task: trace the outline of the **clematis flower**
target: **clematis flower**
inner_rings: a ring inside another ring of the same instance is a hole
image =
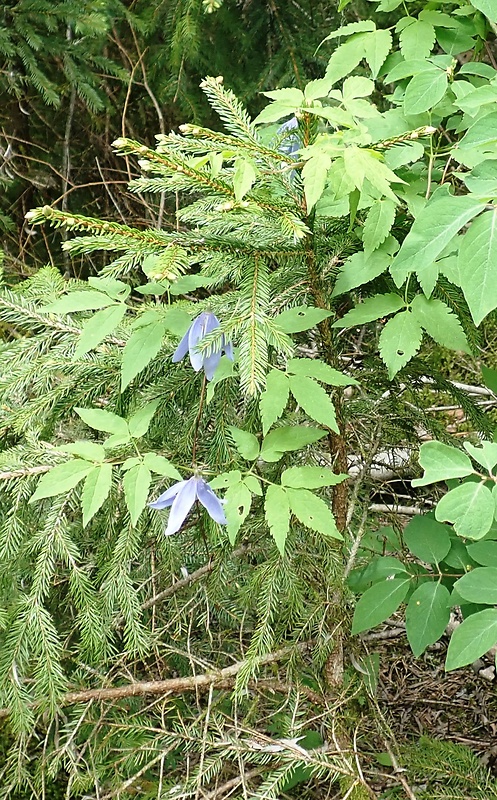
[[[207,355],[205,351],[199,351],[198,344],[204,339],[206,335],[220,326],[220,322],[213,313],[204,311],[194,320],[185,334],[172,357],[172,361],[176,363],[183,359],[185,355],[189,352],[190,361],[195,372],[199,372],[203,367],[206,378],[210,381],[213,377],[221,358],[223,351],[230,360],[234,359],[232,343],[226,341],[224,335],[217,349]]]
[[[194,504],[198,499],[213,520],[219,524],[223,525],[227,524],[221,500],[216,495],[208,483],[198,476],[194,475],[188,480],[180,481],[169,488],[153,502],[148,504],[150,508],[160,510],[171,507],[167,526],[164,535],[169,536],[179,531]]]

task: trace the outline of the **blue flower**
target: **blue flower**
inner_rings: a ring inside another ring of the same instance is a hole
[[[169,488],[153,502],[148,505],[152,508],[158,510],[171,507],[168,523],[164,534],[168,536],[179,531],[194,504],[198,500],[207,511],[211,518],[219,524],[223,525],[227,524],[221,500],[216,495],[208,483],[198,476],[194,475],[188,480],[180,481]]]
[[[276,134],[284,137],[281,142],[278,149],[280,152],[291,157],[295,157],[295,155],[302,145],[297,134],[298,126],[298,122],[297,117],[293,116],[279,127]]]
[[[223,334],[219,347],[208,355],[206,351],[199,351],[198,344],[204,339],[206,335],[220,326],[220,322],[213,313],[204,311],[194,320],[180,342],[172,358],[173,363],[179,362],[188,352],[193,369],[198,372],[203,368],[207,380],[212,380],[221,358],[223,351],[230,360],[234,359],[232,343],[226,341]]]

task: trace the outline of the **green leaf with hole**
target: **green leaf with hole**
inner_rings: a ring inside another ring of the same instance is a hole
[[[314,327],[324,320],[331,316],[332,312],[322,309],[314,307],[303,306],[296,306],[281,313],[274,319],[277,324],[285,333],[295,333],[305,331]]]
[[[379,342],[379,349],[380,355],[388,370],[389,378],[392,379],[399,370],[408,363],[420,347],[423,333],[421,326],[411,311],[406,311],[398,314],[387,322],[380,335]]]
[[[299,376],[305,376],[333,386],[339,386],[358,385],[358,382],[353,378],[333,368],[324,362],[318,359],[304,358],[300,359],[294,358],[287,361],[287,372]]]
[[[410,578],[390,578],[375,584],[367,590],[359,599],[356,605],[352,625],[352,635],[375,627],[390,617],[399,607],[406,597],[410,584]]]
[[[341,319],[333,323],[332,327],[337,328],[348,328],[365,324],[371,322],[398,311],[405,306],[405,302],[403,298],[394,293],[389,293],[368,298],[345,314]]]
[[[469,229],[462,238],[459,250],[458,264],[460,279],[460,284],[476,326],[492,311],[497,307],[497,208],[482,213],[473,221]]]
[[[281,482],[282,486],[293,488],[302,488],[311,489],[336,485],[348,478],[348,475],[334,473],[329,467],[307,466],[295,466],[284,470],[281,476]]]
[[[413,654],[417,657],[423,653],[428,646],[436,642],[443,635],[450,618],[450,594],[446,587],[439,583],[429,582],[420,585],[413,593],[406,608],[406,632]]]
[[[244,482],[241,481],[228,487],[224,497],[225,503],[225,511],[227,522],[227,532],[231,545],[235,544],[237,534],[244,521],[249,514],[252,500],[252,495],[249,489]]]
[[[449,645],[445,667],[446,671],[454,670],[472,663],[483,655],[497,643],[497,609],[486,609],[470,616],[461,623],[453,632]]]

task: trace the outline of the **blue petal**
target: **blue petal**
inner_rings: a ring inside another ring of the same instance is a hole
[[[209,381],[211,381],[218,366],[221,358],[221,350],[213,352],[210,356],[205,356],[203,360],[203,365],[206,378]]]
[[[293,116],[280,126],[277,131],[277,134],[283,134],[284,132],[298,128],[298,122],[297,117]]]
[[[185,334],[181,340],[179,344],[172,357],[173,363],[177,363],[185,356],[188,351],[189,347],[189,336],[192,325],[190,327]]]
[[[200,352],[197,348],[197,346],[207,334],[219,327],[220,323],[216,316],[210,312],[202,312],[194,321],[189,331],[189,352],[191,364],[193,368],[196,372],[200,371],[204,365],[205,357],[205,352]]]
[[[171,506],[176,496],[186,483],[186,481],[177,482],[177,483],[170,487],[154,501],[148,504],[151,509],[161,510]]]
[[[193,477],[183,483],[183,485],[177,494],[172,504],[167,526],[165,530],[165,535],[168,536],[178,532],[182,526],[196,499],[197,493],[197,479]]]
[[[234,361],[234,358],[233,345],[231,341],[225,342],[224,340],[223,345],[223,347],[226,357],[232,361]]]
[[[211,518],[218,523],[223,525],[227,524],[227,522],[221,502],[209,485],[202,479],[198,478],[197,495],[198,499],[207,511]]]

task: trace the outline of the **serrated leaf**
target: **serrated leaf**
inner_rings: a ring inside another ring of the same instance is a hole
[[[351,37],[348,41],[336,48],[329,61],[325,74],[325,78],[330,80],[335,83],[353,71],[361,61],[365,54],[365,37],[368,35],[364,33],[357,33]]]
[[[304,190],[306,201],[307,213],[309,213],[320,198],[326,185],[328,171],[331,165],[331,157],[324,152],[318,153],[306,161],[301,173],[304,185]]]
[[[106,294],[113,299],[121,301],[127,298],[131,292],[131,287],[122,281],[108,276],[101,277],[90,276],[88,279],[88,284],[93,287],[93,288]]]
[[[280,313],[274,320],[285,333],[295,333],[305,331],[314,327],[324,320],[332,315],[332,312],[319,308],[301,305],[291,308]]]
[[[81,496],[81,500],[83,515],[83,527],[85,527],[102,506],[109,494],[112,483],[112,465],[109,463],[103,463],[93,468],[86,477]]]
[[[386,271],[392,263],[393,258],[393,254],[388,237],[385,243],[367,256],[364,251],[360,251],[349,257],[341,267],[334,286],[332,297],[335,297],[367,283]]]
[[[93,468],[93,464],[80,459],[73,459],[73,460],[59,464],[43,475],[38,482],[36,490],[30,499],[29,503],[35,502],[41,499],[67,493],[77,485]]]
[[[256,179],[256,171],[253,164],[249,160],[242,158],[237,158],[235,161],[235,168],[233,178],[233,188],[236,200],[240,202],[252,187]]]
[[[327,384],[335,386],[339,386],[358,385],[358,382],[353,378],[333,368],[319,359],[312,359],[306,358],[300,359],[296,358],[288,359],[287,366],[287,371],[292,374],[313,378]]]
[[[259,443],[255,435],[249,432],[240,429],[234,426],[228,426],[228,428],[235,444],[236,448],[242,457],[247,460],[255,460],[259,454]]]
[[[417,115],[427,111],[435,106],[441,101],[444,96],[448,86],[448,80],[447,75],[444,71],[437,69],[426,70],[414,76],[409,83],[406,89],[404,97],[404,113],[407,115]]]
[[[436,506],[435,515],[438,521],[447,521],[453,523],[456,532],[463,537],[477,540],[483,538],[490,529],[493,521],[495,510],[495,503],[491,491],[482,483],[466,482],[452,490],[442,497]]]
[[[379,349],[380,355],[388,370],[389,378],[392,379],[395,375],[415,354],[421,345],[422,335],[422,329],[418,321],[411,312],[407,311],[398,314],[386,323],[380,335],[379,342]]]
[[[151,475],[150,471],[143,463],[128,470],[125,474],[123,480],[123,485],[126,504],[129,511],[132,525],[135,526],[142,512],[146,505],[151,481]]]
[[[323,41],[327,41],[351,35],[356,33],[374,31],[376,26],[372,20],[359,20],[361,21],[352,22],[340,27],[329,34]]]
[[[94,442],[83,440],[73,442],[56,448],[62,451],[67,452],[84,459],[88,461],[99,462],[104,460],[106,456],[103,446]]]
[[[423,295],[416,295],[411,304],[412,313],[418,322],[431,337],[440,344],[451,349],[469,353],[471,352],[466,336],[458,318],[445,303],[437,299],[428,299]]]
[[[389,234],[395,219],[396,211],[396,205],[390,200],[384,199],[374,203],[369,211],[364,224],[363,233],[364,250],[366,258],[383,243]]]
[[[347,328],[365,324],[396,312],[405,307],[405,302],[402,297],[394,293],[389,293],[382,295],[378,295],[368,298],[345,314],[342,318],[333,323],[332,327],[337,328]]]
[[[404,181],[388,168],[378,152],[365,148],[361,148],[355,145],[350,145],[344,149],[343,154],[344,163],[346,171],[349,176],[358,190],[362,191],[365,179],[382,194],[388,197],[395,203],[397,199],[390,186],[391,183],[404,183]]]
[[[252,500],[252,494],[244,482],[240,482],[230,486],[227,490],[224,497],[225,503],[225,510],[227,522],[227,532],[231,544],[234,545],[239,530],[249,513]]]
[[[270,484],[267,488],[264,507],[265,511],[265,517],[272,536],[281,555],[284,556],[285,543],[289,531],[290,515],[289,503],[286,492],[279,486]]]
[[[375,80],[389,53],[392,46],[392,36],[389,30],[384,29],[380,29],[365,35],[364,46],[364,52],[365,58],[371,70],[373,77]]]
[[[263,430],[265,436],[274,423],[282,414],[287,404],[289,395],[289,386],[288,377],[281,370],[273,369],[268,374],[266,380],[266,387],[260,396],[259,404]]]
[[[101,343],[107,336],[111,334],[120,323],[125,315],[127,308],[125,304],[114,304],[95,313],[84,325],[81,331],[74,354],[74,358],[78,359]]]
[[[449,671],[472,663],[494,646],[497,641],[497,609],[486,609],[472,615],[463,621],[454,631],[451,637],[447,654],[445,669]]]
[[[446,526],[427,516],[417,516],[412,519],[404,530],[403,535],[404,541],[410,551],[422,561],[431,564],[437,564],[442,561],[449,552],[451,547],[451,542],[449,530]]]
[[[209,481],[209,485],[214,489],[218,489],[227,488],[236,484],[240,482],[242,478],[240,470],[230,470],[230,471],[222,473],[213,479]]]
[[[418,19],[410,18],[411,22],[400,32],[400,48],[403,56],[406,60],[411,59],[421,59],[428,58],[435,43],[435,30],[432,24],[422,19]]]
[[[466,133],[459,142],[457,150],[461,151],[478,149],[483,153],[493,154],[497,143],[497,112],[487,114],[476,120],[474,124],[469,127]]]
[[[422,583],[413,593],[406,608],[406,632],[412,650],[415,657],[420,656],[428,646],[436,642],[443,635],[450,618],[450,594],[446,587],[437,582]]]
[[[497,308],[497,209],[490,211],[485,211],[476,218],[462,238],[459,250],[458,266],[462,290],[474,321],[477,327],[486,315]]]
[[[277,122],[284,117],[292,114],[300,107],[301,103],[296,104],[285,101],[278,101],[269,104],[261,111],[253,121],[253,124],[257,125],[267,123]]]
[[[263,92],[261,93],[265,96],[277,102],[284,102],[288,104],[292,104],[297,108],[304,102],[304,94],[300,89],[292,87],[284,88]]]
[[[421,211],[416,218],[398,253],[394,259],[390,271],[397,286],[401,286],[410,272],[415,272],[431,265],[461,228],[483,209],[482,200],[471,195],[457,196],[442,194],[433,198]]]
[[[260,481],[255,475],[249,474],[243,478],[243,481],[251,493],[257,496],[262,496],[263,494]]]
[[[352,626],[352,634],[356,634],[374,627],[383,622],[395,612],[406,597],[410,584],[410,578],[391,578],[372,585],[359,599],[355,609]]]
[[[291,376],[289,380],[290,389],[296,401],[309,417],[320,424],[325,425],[338,434],[340,432],[337,423],[335,409],[330,397],[320,384],[311,378],[301,376]]]
[[[420,449],[419,462],[425,471],[422,478],[412,480],[412,487],[423,486],[453,478],[462,478],[471,475],[474,471],[470,460],[466,454],[455,447],[436,441],[430,441],[422,444]]]
[[[474,569],[464,575],[455,582],[454,587],[462,598],[471,603],[494,605],[497,604],[497,567],[483,566]]]
[[[312,489],[327,486],[333,486],[338,484],[345,480],[348,476],[344,474],[336,474],[330,468],[314,466],[305,466],[299,467],[295,466],[284,470],[281,476],[281,482],[282,486],[293,488],[301,488]]]
[[[478,447],[468,442],[464,442],[464,446],[469,455],[490,472],[492,471],[497,464],[497,442],[482,441]]]
[[[151,324],[137,328],[131,335],[125,346],[122,354],[121,373],[121,391],[123,391],[136,376],[153,360],[160,350],[166,328],[163,320],[158,320]]]
[[[290,506],[291,511],[303,525],[326,536],[329,536],[336,539],[343,540],[343,537],[336,527],[336,523],[333,515],[328,505],[320,498],[307,489],[301,489],[287,488],[286,492]]]
[[[41,307],[39,311],[60,314],[74,313],[82,311],[101,309],[113,304],[113,300],[109,298],[109,296],[98,291],[86,290],[70,292],[49,305]]]
[[[157,474],[174,479],[179,481],[183,480],[182,476],[170,461],[164,457],[154,452],[144,453],[143,462],[148,469]]]
[[[374,89],[374,82],[369,79],[362,76],[353,76],[345,79],[342,88],[342,95],[345,101],[351,99],[367,97],[373,93]]]
[[[128,425],[126,420],[111,412],[100,409],[86,409],[76,407],[74,410],[86,425],[96,430],[110,433],[124,435],[128,433]]]
[[[150,425],[152,419],[161,400],[156,400],[148,403],[134,413],[128,421],[128,427],[131,437],[136,438],[140,438],[146,434]]]
[[[279,460],[284,452],[299,450],[317,441],[327,435],[326,431],[321,429],[309,426],[284,426],[271,431],[267,435],[263,441],[261,449],[261,458],[267,462],[274,462]]]

